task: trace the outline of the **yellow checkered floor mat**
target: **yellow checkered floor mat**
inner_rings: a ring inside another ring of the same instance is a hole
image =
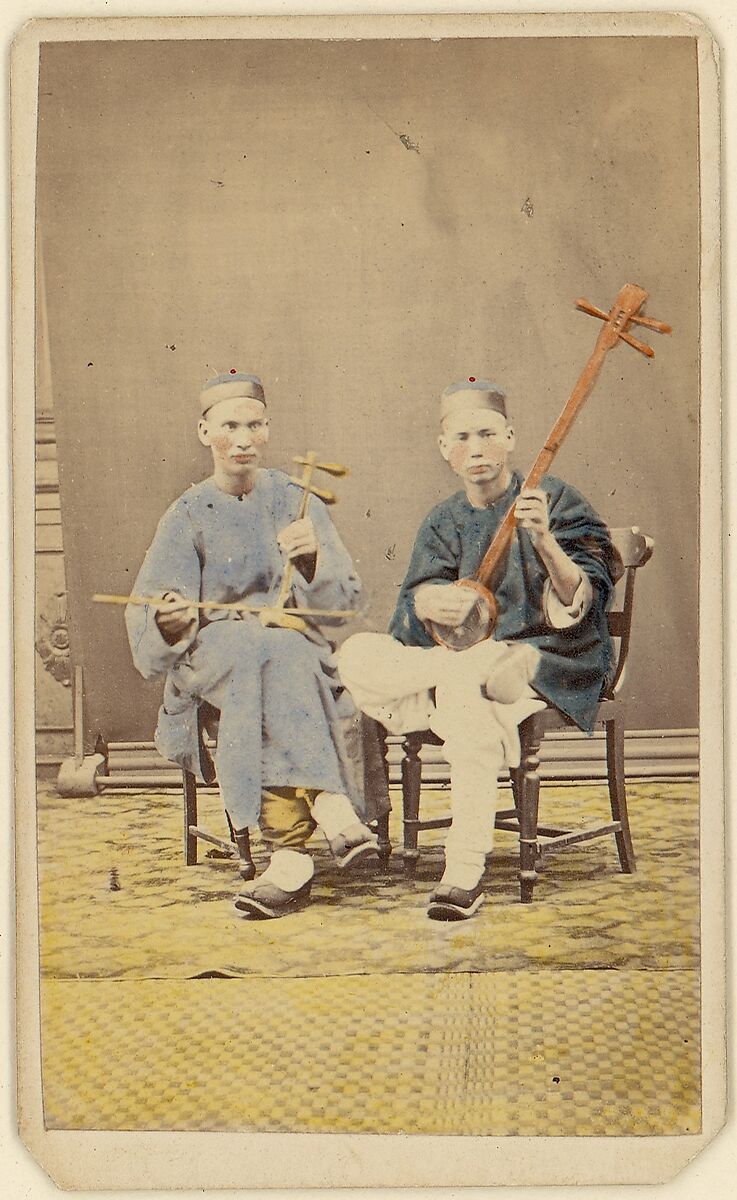
[[[652,1135],[698,1133],[700,1126],[698,977],[696,971],[532,970],[488,974],[411,974],[367,977],[100,981],[45,980],[42,985],[42,1046],[46,1124],[53,1129],[191,1130],[526,1135]]]

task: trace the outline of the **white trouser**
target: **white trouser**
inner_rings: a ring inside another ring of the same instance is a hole
[[[497,777],[504,765],[516,768],[520,760],[518,726],[526,717],[545,707],[545,702],[526,684],[519,699],[509,705],[487,699],[480,689],[493,675],[495,665],[508,656],[510,645],[489,639],[459,653],[440,646],[429,649],[404,646],[387,634],[361,633],[348,639],[337,654],[340,678],[359,708],[382,723],[392,733],[404,733],[429,728],[444,741],[444,754],[450,766],[452,814],[452,825],[446,840],[446,869],[442,882],[469,888],[474,887],[483,873],[486,855],[492,850],[497,799]],[[428,692],[435,687],[435,704]]]

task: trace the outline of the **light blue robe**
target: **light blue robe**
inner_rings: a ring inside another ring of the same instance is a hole
[[[203,778],[197,710],[203,700],[221,710],[216,757],[218,782],[225,807],[237,829],[257,823],[262,787],[295,786],[356,795],[356,789],[340,729],[340,720],[354,711],[338,680],[331,646],[320,627],[311,622],[306,633],[263,627],[251,613],[239,618],[216,610],[200,612],[200,627],[174,645],[167,644],[157,626],[153,607],[128,605],[125,621],[135,666],[145,679],[167,676],[155,739],[159,752]],[[285,564],[276,535],[297,516],[302,493],[281,471],[261,470],[252,489],[242,500],[222,492],[211,478],[193,486],[176,501],[163,516],[135,584],[134,595],[157,597],[172,590],[193,601],[231,602],[246,599],[258,606],[275,602]],[[314,577],[309,583],[295,568],[292,593],[294,606],[336,610],[356,609],[361,588],[350,558],[321,501],[312,496],[308,511],[320,545]],[[333,619],[318,619],[325,629]]]

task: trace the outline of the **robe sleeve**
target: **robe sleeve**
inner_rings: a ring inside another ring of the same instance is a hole
[[[590,607],[593,596],[593,589],[588,575],[579,567],[579,582],[570,604],[564,604],[555,591],[549,578],[545,582],[543,590],[543,610],[547,621],[551,628],[558,629],[571,628],[580,623]]]
[[[454,524],[444,520],[434,511],[423,521],[416,538],[407,572],[389,628],[390,633],[403,644],[430,647],[435,644],[426,626],[416,615],[414,601],[416,592],[423,586],[431,584],[450,584],[458,580],[461,551],[460,540]]]
[[[592,586],[592,598],[590,607],[604,612],[609,605],[615,583],[622,573],[623,569],[620,557],[611,541],[608,528],[587,501],[572,487],[565,485],[550,507],[550,529],[563,550],[584,572]]]
[[[313,495],[310,502],[309,516],[314,526],[319,546],[314,577],[309,581],[296,569],[294,573],[292,590],[298,607],[326,609],[343,611],[357,609],[361,593],[361,583],[349,554],[339,536],[323,502]]]
[[[176,591],[189,600],[200,601],[201,568],[186,504],[179,500],[162,517],[134,586],[133,595],[160,598],[166,591]],[[155,610],[150,606],[129,605],[125,612],[126,626],[134,663],[140,674],[147,680],[154,679],[164,673],[185,653],[196,637],[198,629],[196,624],[189,634],[173,645],[169,645],[162,636],[155,619]]]

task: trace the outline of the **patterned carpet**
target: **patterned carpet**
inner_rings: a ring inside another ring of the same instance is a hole
[[[282,921],[252,923],[236,917],[231,902],[239,880],[233,862],[206,858],[190,869],[182,863],[180,797],[116,792],[70,803],[45,785],[39,789],[43,1093],[46,1126],[51,1129],[265,1131],[563,1136],[695,1134],[701,1123],[698,909],[698,790],[694,784],[632,785],[629,808],[640,869],[634,876],[621,875],[612,839],[578,845],[548,860],[532,905],[519,904],[514,837],[501,833],[489,871],[487,900],[474,920],[454,926],[428,921],[426,899],[442,870],[441,831],[425,835],[417,881],[406,880],[398,855],[384,874],[342,875],[319,838],[314,838],[317,879],[311,907]],[[543,814],[583,824],[606,814],[606,789],[576,786],[544,789]],[[202,795],[199,822],[221,836],[226,831],[216,796]],[[443,814],[448,796],[438,792],[423,798],[423,816]]]
[[[630,877],[620,873],[613,838],[580,844],[547,859],[531,905],[519,905],[515,838],[501,831],[488,873],[486,902],[472,921],[447,925],[426,919],[427,896],[442,872],[441,831],[425,834],[417,880],[407,881],[398,855],[381,875],[339,873],[319,834],[313,840],[317,872],[310,907],[282,921],[250,922],[238,918],[231,905],[239,880],[233,862],[204,858],[195,868],[182,865],[180,801],[175,794],[110,793],[69,803],[45,785],[39,789],[41,964],[43,975],[59,979],[184,978],[212,974],[282,977],[389,974],[426,971],[483,972],[533,968],[695,969],[699,964],[698,793],[697,784],[632,784],[628,800],[639,871]],[[608,812],[605,787],[544,788],[541,814],[584,824]],[[200,824],[226,837],[217,796],[200,797]],[[423,796],[423,816],[445,813],[448,796],[434,792]],[[264,865],[264,849],[256,844],[254,857]],[[397,844],[400,834],[393,814],[392,841]]]

